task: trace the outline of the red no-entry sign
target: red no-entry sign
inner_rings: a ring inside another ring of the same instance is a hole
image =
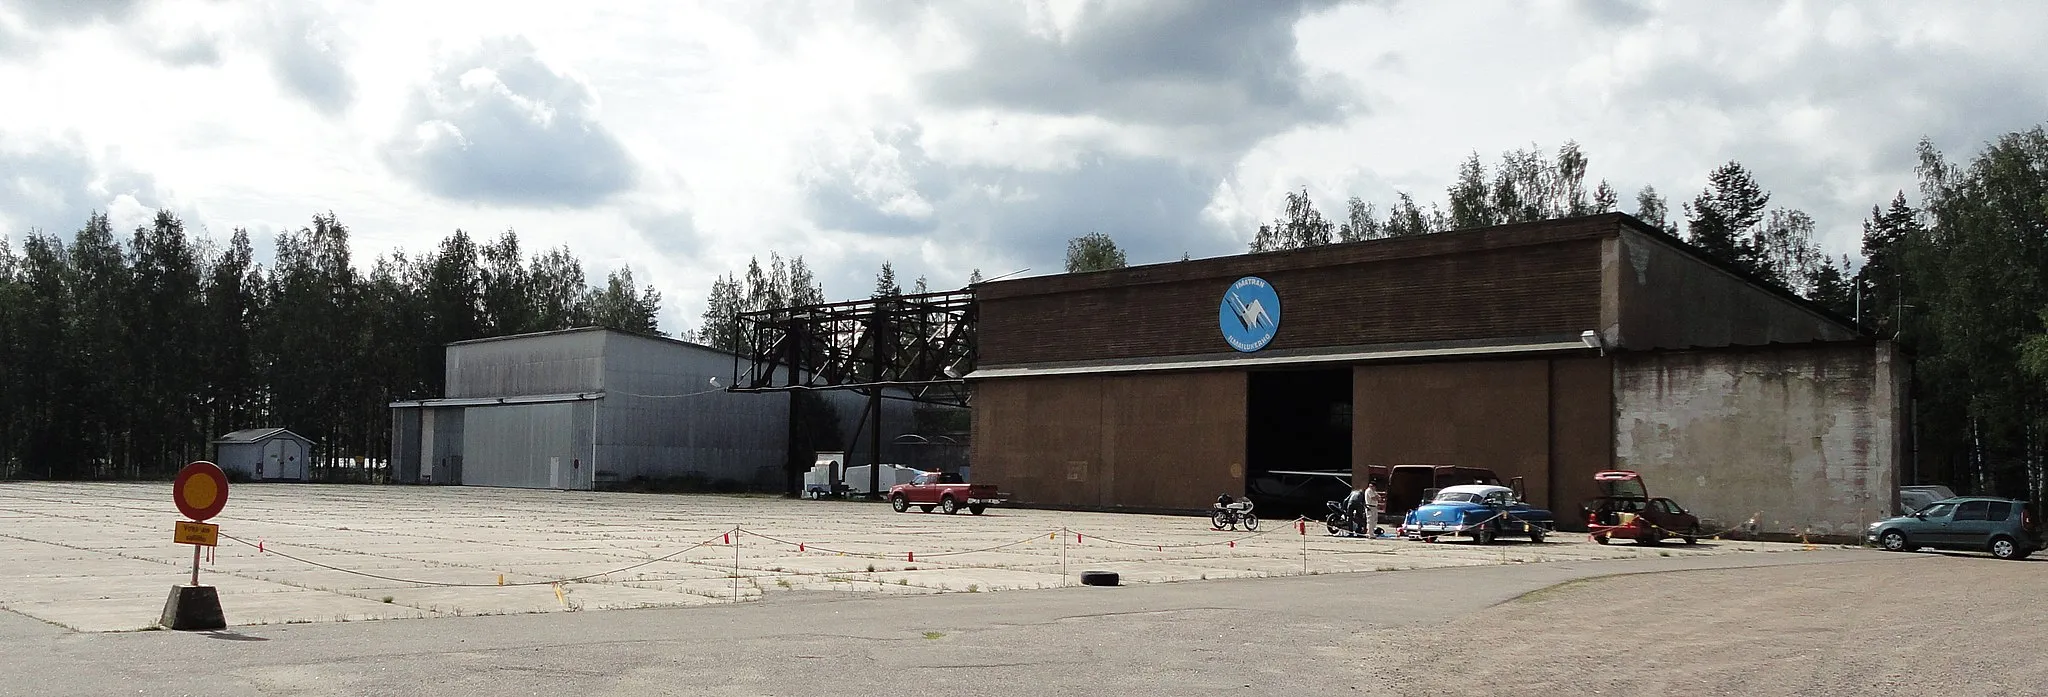
[[[223,509],[228,497],[228,481],[223,471],[214,463],[203,461],[195,461],[182,468],[175,478],[173,489],[174,501],[180,512],[195,522],[202,522],[219,514]]]

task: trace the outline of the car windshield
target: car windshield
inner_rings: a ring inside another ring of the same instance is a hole
[[[1509,505],[1515,502],[1515,496],[1510,492],[1501,491],[1482,494],[1467,492],[1442,492],[1437,495],[1434,501],[1440,503],[1475,503],[1487,505],[1502,506]]]

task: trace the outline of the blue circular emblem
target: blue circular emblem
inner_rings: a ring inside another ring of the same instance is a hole
[[[1239,352],[1255,352],[1267,346],[1275,337],[1281,318],[1281,306],[1276,291],[1266,280],[1249,275],[1234,282],[1225,294],[1219,308],[1219,325],[1227,342]]]

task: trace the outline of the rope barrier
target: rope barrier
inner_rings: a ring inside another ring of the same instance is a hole
[[[1690,537],[1695,540],[1704,539],[1711,539],[1718,540],[1722,535],[1752,527],[1756,521],[1753,517],[1751,520],[1742,524],[1725,528],[1712,532],[1703,532],[1696,529],[1689,532],[1684,532],[1667,529],[1645,520],[1644,523],[1665,537],[1681,538]],[[1593,540],[1600,535],[1596,532],[1589,532],[1587,536],[1589,540]],[[1616,525],[1601,525],[1608,528],[1622,528],[1630,526]],[[1635,520],[1643,520],[1641,517]],[[1802,539],[1806,536],[1802,534]]]
[[[1234,546],[1235,542],[1251,539],[1273,533],[1275,529],[1270,528],[1266,530],[1254,532],[1247,535],[1222,541],[1182,544],[1139,543],[1118,540],[1097,535],[1093,535],[1094,539],[1103,542],[1132,547],[1154,547],[1158,549],[1173,548],[1178,549],[1225,545]],[[1295,522],[1306,521],[1306,517],[1298,517]]]
[[[744,529],[735,528],[740,533],[783,544],[797,547],[800,553],[812,550],[823,552],[863,558],[892,559],[897,556],[893,553],[870,553],[846,551],[771,536]],[[945,557],[996,551],[1035,541],[1038,537],[1035,532],[1029,537],[987,548],[941,552],[917,552],[913,550],[905,552],[909,561],[915,561],[915,554],[927,557]]]
[[[254,543],[221,532],[220,537],[257,549],[262,553],[275,555],[319,568],[381,580],[418,585],[442,587],[494,587],[535,586],[577,582],[623,572],[668,560],[690,551],[712,544],[710,538],[666,555],[609,571],[559,579],[509,583],[502,582],[502,573],[498,583],[453,583],[399,578],[339,567],[277,551],[273,548],[266,550],[264,540]],[[729,536],[732,531],[719,534]]]

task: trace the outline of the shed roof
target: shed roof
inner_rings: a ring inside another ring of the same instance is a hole
[[[228,443],[254,443],[282,436],[287,436],[298,440],[310,442],[310,440],[285,428],[275,427],[271,428],[258,428],[238,430],[224,435],[213,441],[217,444]]]

